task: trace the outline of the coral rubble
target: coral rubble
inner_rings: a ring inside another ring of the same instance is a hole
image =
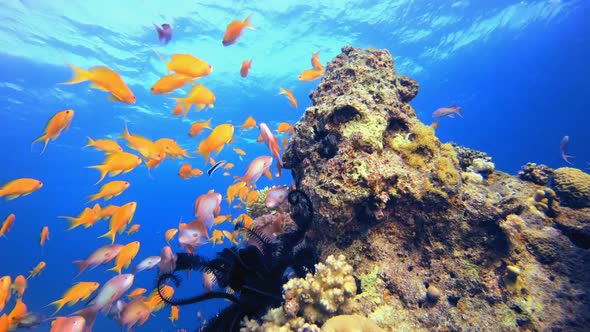
[[[590,325],[590,241],[587,174],[555,170],[554,190],[547,187],[552,172],[540,166],[528,165],[523,170],[520,179],[494,169],[491,159],[481,152],[440,142],[431,128],[421,123],[408,103],[417,93],[418,85],[410,78],[397,75],[391,55],[385,50],[346,48],[327,65],[325,74],[317,89],[310,94],[311,104],[297,125],[283,159],[286,168],[290,168],[298,188],[308,193],[315,205],[314,226],[322,256],[345,254],[357,277],[371,278],[371,289],[363,289],[350,313],[368,317],[386,330],[476,330],[483,326],[492,326],[497,330],[581,330]],[[340,313],[317,309],[318,303],[298,302],[299,307],[290,306],[291,316],[282,308],[277,309],[286,322],[296,319],[303,325],[302,307],[310,308],[306,319]],[[283,293],[298,299],[303,295]],[[320,319],[312,319],[307,323],[320,323]]]

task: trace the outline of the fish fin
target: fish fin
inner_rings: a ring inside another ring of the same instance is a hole
[[[122,173],[122,170],[112,170],[107,173],[110,175],[108,176],[113,177]]]
[[[96,319],[97,314],[100,308],[99,308],[94,305],[89,307],[88,307],[75,312],[74,315],[79,315],[83,317],[85,319],[86,323],[86,329],[83,331],[91,331],[94,323]]]
[[[76,265],[76,266],[78,270],[78,275],[77,273],[76,277],[80,275],[88,266],[88,265],[85,260],[76,260],[72,262]]]
[[[267,171],[266,170],[264,174],[268,179],[272,179],[272,175],[270,171],[268,170]]]
[[[115,236],[115,232],[112,232],[110,229],[108,232],[104,234],[99,236],[98,238],[104,238],[102,237],[110,238],[112,242],[110,243],[113,244],[114,242]]]
[[[106,271],[110,271],[117,272],[117,274],[121,274],[121,268],[118,268],[117,266],[113,266],[115,267],[106,270]]]
[[[87,203],[93,202],[94,201],[100,198],[99,193],[91,195],[90,196],[89,194]]]
[[[53,316],[63,308],[63,306],[67,303],[63,300],[65,299],[62,299],[52,302],[46,306],[55,305],[56,307],[56,311],[50,316]]]
[[[461,107],[456,106],[455,108],[455,112],[459,117],[463,118],[463,116],[460,110],[461,110]]]
[[[90,166],[86,168],[91,168],[99,170],[100,174],[100,178],[95,184],[95,185],[99,183],[104,179],[108,172],[109,171],[106,165],[97,165],[93,166]]]
[[[21,195],[14,194],[10,194],[12,195],[6,195],[5,198],[7,200],[12,200],[17,198]]]
[[[170,74],[169,63],[170,62],[165,61],[163,57],[154,49],[153,50],[154,52],[158,57],[165,65],[167,69],[167,73]]]
[[[244,28],[250,29],[253,30],[257,30],[252,26],[251,26],[249,21],[252,15],[253,14],[249,14],[244,20],[243,22]]]
[[[91,74],[90,72],[75,66],[71,64],[67,63],[68,66],[73,70],[73,74],[72,78],[68,81],[67,82],[59,83],[60,84],[75,84],[80,83],[86,81],[90,79]]]
[[[31,152],[33,147],[33,146],[36,142],[40,142],[40,141],[44,142],[44,145],[40,154],[43,154],[46,148],[49,141],[49,138],[45,135],[47,134],[43,134],[43,135],[36,139],[31,143]]]
[[[90,147],[92,147],[95,142],[93,139],[87,136],[87,141],[86,145],[83,146],[83,148]]]
[[[112,94],[110,94],[107,98],[107,100],[114,102],[124,102]]]

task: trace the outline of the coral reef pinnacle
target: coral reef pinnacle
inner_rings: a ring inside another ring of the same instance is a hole
[[[532,166],[523,168],[523,180],[494,169],[490,159],[485,153],[441,143],[431,128],[421,123],[408,103],[417,93],[418,85],[409,78],[397,75],[391,55],[385,50],[344,47],[341,53],[328,63],[325,74],[316,90],[311,93],[311,105],[297,124],[283,160],[286,167],[291,169],[297,188],[309,193],[315,206],[314,227],[322,257],[344,254],[358,276],[379,266],[371,296],[359,296],[353,313],[369,317],[387,330],[475,330],[483,326],[493,326],[500,330],[584,330],[590,323],[590,208],[586,207],[584,180],[566,180],[567,184],[556,183],[555,192],[547,187],[550,170]],[[574,189],[577,194],[571,197],[563,193]]]

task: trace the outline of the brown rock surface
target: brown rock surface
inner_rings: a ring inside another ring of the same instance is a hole
[[[484,325],[500,331],[519,330],[581,330],[590,325],[590,261],[588,229],[590,209],[573,210],[559,205],[551,189],[488,169],[481,181],[462,181],[466,163],[450,144],[441,144],[431,128],[420,123],[408,102],[417,94],[417,84],[410,79],[396,74],[391,56],[386,50],[360,49],[345,46],[341,53],[327,65],[325,75],[316,90],[310,94],[312,102],[297,125],[284,156],[285,166],[291,169],[298,188],[308,193],[315,205],[314,227],[319,235],[318,244],[323,256],[344,253],[358,277],[378,267],[378,281],[372,289],[362,289],[373,295],[359,297],[358,313],[370,317],[387,330],[474,330]],[[427,290],[431,284],[438,292],[438,301],[427,301]]]

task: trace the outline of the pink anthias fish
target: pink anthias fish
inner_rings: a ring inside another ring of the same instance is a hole
[[[166,45],[171,39],[172,35],[172,29],[170,25],[170,24],[165,23],[160,26],[162,27],[160,27],[154,23],[153,23],[158,35],[158,39],[160,43],[162,43]]]
[[[265,123],[260,123],[259,128],[261,136],[265,144],[269,149],[272,155],[277,161],[276,166],[280,177],[283,165],[282,161],[278,141],[276,137]]]
[[[213,192],[211,189],[209,192],[200,196],[195,200],[194,205],[194,214],[198,221],[202,222],[206,227],[209,231],[213,225],[215,218],[219,215],[222,198],[221,194]]]
[[[161,250],[160,255],[161,261],[157,264],[158,268],[158,275],[166,273],[170,273],[174,271],[176,267],[176,263],[177,257],[172,251],[171,246],[164,246]]]
[[[455,114],[460,115],[458,116],[463,117],[460,111],[462,107],[454,106],[447,106],[449,107],[444,107],[440,108],[433,112],[432,117],[440,117],[447,116],[451,118],[453,118]]]
[[[287,186],[278,186],[280,187],[275,187],[268,190],[266,194],[265,204],[267,208],[271,208],[272,209],[276,208],[282,203],[283,203],[287,196],[289,192],[289,187]]]
[[[123,247],[123,245],[117,244],[109,244],[111,245],[106,245],[97,249],[89,256],[84,260],[77,260],[73,262],[78,268],[78,275],[80,275],[84,270],[88,268],[92,269],[99,265],[108,263],[112,261],[118,254]]]
[[[194,248],[208,243],[209,237],[207,229],[204,223],[198,219],[197,219],[187,224],[185,223],[180,223],[178,229],[179,229],[178,238],[179,245],[185,249],[189,253],[194,253]]]
[[[127,328],[127,331],[131,331],[134,325],[140,326],[144,324],[150,316],[151,311],[145,302],[147,298],[141,297],[126,304],[120,313],[119,318],[119,322],[123,328]]]
[[[73,313],[79,315],[85,318],[88,326],[88,331],[91,331],[93,325],[97,314],[100,310],[107,315],[110,311],[112,306],[125,292],[127,292],[132,285],[134,280],[134,274],[121,274],[112,278],[104,284],[102,288],[98,292],[94,299],[88,304],[91,306]]]
[[[562,159],[567,163],[571,165],[573,163],[568,159],[574,157],[566,154],[569,142],[569,135],[568,137],[567,135],[563,137],[560,144],[560,151]]]
[[[70,332],[81,332],[85,330],[85,324],[86,322],[83,316],[71,316],[69,317],[57,317],[51,321],[51,325],[50,332],[61,332],[65,331]]]
[[[142,271],[151,269],[156,266],[157,266],[160,261],[161,261],[161,257],[159,256],[151,256],[144,259],[134,267],[133,272],[133,273],[137,273]]]
[[[270,175],[269,169],[272,163],[273,159],[271,156],[259,156],[253,160],[248,166],[243,176],[237,180],[243,181],[250,186],[254,185],[260,177],[264,174],[269,178],[271,178],[271,173]]]

